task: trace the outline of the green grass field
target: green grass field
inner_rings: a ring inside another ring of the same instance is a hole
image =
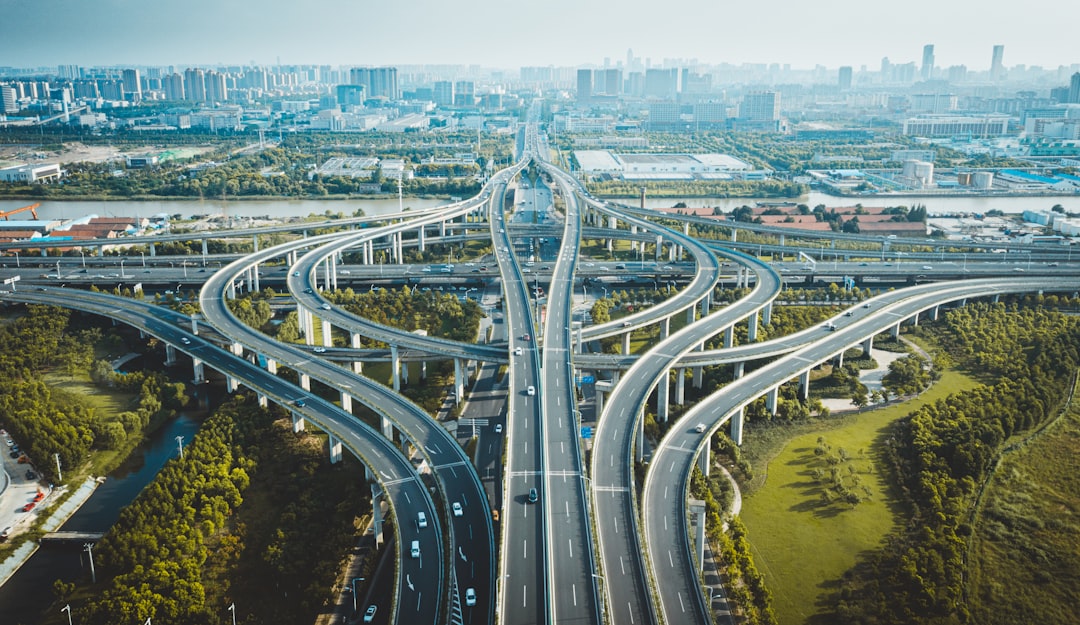
[[[779,622],[784,625],[802,624],[819,610],[818,601],[835,580],[854,565],[859,554],[877,548],[887,533],[903,520],[904,510],[892,496],[886,476],[881,473],[880,440],[889,425],[924,404],[977,385],[976,381],[961,373],[946,371],[939,382],[925,394],[911,401],[847,417],[792,426],[793,437],[786,441],[775,441],[772,454],[760,449],[754,455],[773,456],[768,462],[765,483],[745,499],[741,517],[748,529],[756,564],[765,575]],[[865,485],[871,496],[854,507],[840,502],[824,503],[821,498],[822,489],[812,474],[818,467],[828,474],[829,466],[813,453],[819,437],[823,437],[834,453],[842,447],[852,459],[840,465],[846,475],[848,466],[853,467],[859,479],[859,491]],[[755,437],[751,423],[745,432],[748,439]]]

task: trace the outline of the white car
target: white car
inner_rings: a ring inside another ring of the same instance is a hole
[[[466,606],[472,607],[476,605],[477,601],[477,596],[474,588],[469,587],[466,591],[465,596],[465,600]]]
[[[495,433],[499,434],[502,433],[502,425],[500,422],[499,424],[495,424],[494,429]]]
[[[428,523],[425,512],[419,510],[418,515],[417,523],[419,528],[428,528]]]
[[[523,353],[523,349],[520,347],[516,347],[514,351],[514,355],[517,356],[521,356]]]
[[[463,510],[461,504],[458,502],[452,502],[452,512],[455,517],[461,517],[463,514]]]
[[[531,396],[535,396],[536,392],[534,386],[531,385],[527,387],[527,395]]]

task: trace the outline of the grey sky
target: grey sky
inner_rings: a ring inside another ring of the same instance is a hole
[[[885,3],[862,0],[781,0],[774,2],[681,0],[602,2],[586,0],[499,1],[395,0],[260,0],[0,0],[0,65],[27,66],[136,64],[141,65],[239,63],[299,63],[352,64],[477,64],[493,67],[594,64],[625,59],[627,49],[658,64],[665,58],[695,59],[705,63],[788,63],[797,68],[865,64],[875,70],[886,55],[893,63],[920,62],[923,43],[935,43],[936,66],[965,64],[973,72],[989,68],[992,45],[1005,44],[1005,65],[1040,65],[1049,69],[1080,62],[1080,46],[1076,42],[1076,25],[1080,23],[1080,1],[1052,0],[1036,8],[1002,0],[909,0]]]

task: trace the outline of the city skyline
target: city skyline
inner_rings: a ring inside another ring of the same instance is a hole
[[[62,0],[43,3],[24,0],[0,0],[8,27],[0,47],[0,65],[36,67],[64,64],[101,65],[329,64],[333,65],[456,64],[491,67],[604,65],[605,58],[614,66],[625,60],[627,51],[657,67],[670,58],[706,65],[756,63],[790,65],[796,69],[848,66],[876,70],[885,56],[893,63],[921,62],[923,46],[932,44],[935,67],[965,65],[970,71],[989,71],[995,44],[1004,46],[1003,66],[1029,65],[1052,69],[1080,62],[1071,40],[1071,25],[1080,20],[1080,6],[1059,6],[1055,17],[1030,30],[999,16],[1016,9],[999,2],[955,6],[917,0],[890,9],[869,8],[852,0],[839,0],[811,6],[787,1],[766,15],[751,5],[725,6],[678,0],[664,4],[665,25],[658,26],[656,5],[633,1],[612,5],[584,5],[563,0],[509,7],[489,0],[476,0],[467,7],[427,0],[395,5],[379,5],[378,11],[342,0],[316,0],[301,7],[276,1],[217,3],[193,0],[180,6],[107,0],[91,4]],[[819,30],[808,30],[805,24],[823,24]]]

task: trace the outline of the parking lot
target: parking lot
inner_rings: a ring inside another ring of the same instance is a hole
[[[0,481],[0,535],[7,531],[13,537],[28,527],[48,500],[49,488],[41,483],[37,471],[22,452],[17,441],[12,440],[7,432],[0,430],[0,450],[2,450]],[[20,456],[25,462],[19,462]]]

